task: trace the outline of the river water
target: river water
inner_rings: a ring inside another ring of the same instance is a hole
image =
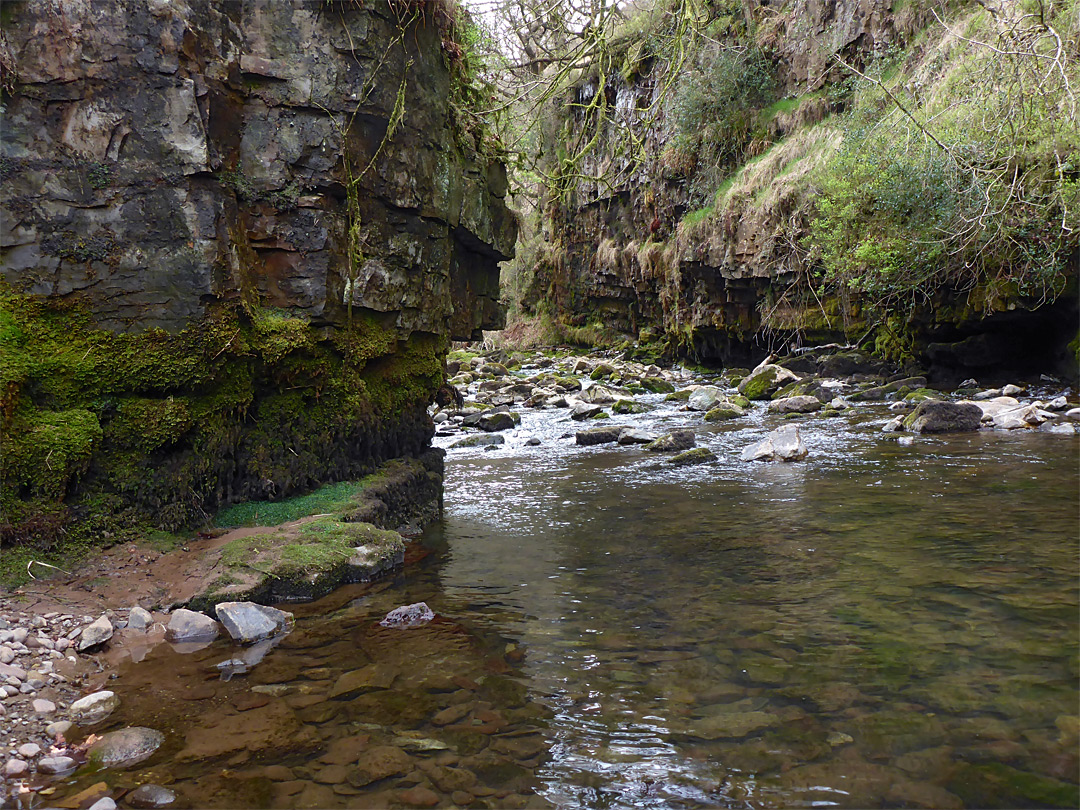
[[[162,645],[124,669],[112,687],[126,701],[110,725],[145,724],[168,731],[166,748],[142,768],[111,777],[122,787],[153,780],[170,783],[186,807],[438,806],[607,808],[788,807],[1076,807],[1078,773],[1078,444],[1076,437],[1021,431],[898,438],[879,429],[891,415],[883,405],[866,405],[845,416],[798,420],[810,457],[791,464],[742,463],[738,452],[781,422],[763,413],[713,427],[653,395],[650,414],[614,418],[655,430],[692,425],[717,462],[676,469],[637,447],[575,447],[566,411],[529,411],[499,449],[451,449],[446,460],[445,519],[421,538],[426,555],[391,582],[346,588],[315,604],[294,607],[298,628],[248,675],[220,682],[213,665],[230,654],[226,642],[184,657]],[[439,615],[431,625],[401,631],[376,624],[394,606],[423,600]],[[341,679],[357,669],[367,672],[357,690]]]

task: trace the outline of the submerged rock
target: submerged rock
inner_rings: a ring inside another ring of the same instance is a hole
[[[251,602],[223,602],[216,605],[215,609],[217,617],[233,640],[246,644],[262,640],[288,631],[294,624],[294,614]]]
[[[137,764],[150,757],[164,742],[164,734],[156,730],[143,727],[128,727],[105,735],[91,746],[88,753],[89,761],[101,767],[109,767],[122,768]]]
[[[744,449],[740,455],[741,461],[795,461],[804,459],[808,454],[808,450],[803,442],[798,428],[794,425],[784,425],[771,433],[764,439]]]
[[[159,808],[166,807],[175,801],[176,795],[173,791],[161,786],[153,784],[143,784],[126,796],[126,801],[134,808]]]
[[[969,432],[978,430],[981,424],[983,413],[979,406],[972,403],[957,403],[927,400],[919,404],[914,411],[903,420],[903,427],[910,431],[920,433]]]
[[[430,622],[436,616],[424,601],[396,608],[389,612],[379,624],[386,627],[407,628],[418,626]]]

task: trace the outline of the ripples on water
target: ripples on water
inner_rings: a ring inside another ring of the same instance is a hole
[[[795,464],[742,464],[737,454],[779,422],[761,413],[713,428],[655,397],[651,414],[613,419],[658,430],[692,424],[719,461],[675,470],[638,447],[576,447],[566,412],[527,412],[502,449],[452,450],[447,459],[445,521],[424,536],[431,555],[390,583],[346,589],[297,611],[297,630],[248,676],[218,683],[212,665],[230,654],[225,641],[197,656],[178,656],[163,647],[123,671],[114,688],[125,701],[112,723],[152,725],[169,731],[170,744],[159,763],[123,779],[169,781],[189,806],[400,806],[403,790],[431,778],[435,764],[477,773],[474,807],[546,803],[568,808],[1077,806],[1078,554],[1078,457],[1076,437],[1018,432],[919,437],[908,445],[879,430],[890,414],[881,406],[864,406],[850,416],[799,420],[811,457]],[[326,758],[358,740],[412,751],[407,768],[367,785]],[[374,624],[392,607],[424,599],[443,619],[430,630],[389,637]],[[344,699],[330,697],[343,674],[374,664],[391,668],[393,687]],[[446,726],[434,713],[466,705],[471,714]],[[249,740],[229,737],[257,722],[267,727]]]
[[[717,463],[674,470],[640,448],[576,447],[567,436],[581,424],[528,411],[504,449],[452,451],[448,467],[445,532],[449,556],[439,574],[445,595],[466,598],[479,582],[504,584],[486,591],[492,621],[525,644],[530,687],[555,709],[553,757],[540,776],[546,798],[565,806],[1023,806],[1076,804],[1078,449],[1075,438],[1044,434],[988,433],[919,438],[905,446],[879,428],[891,413],[869,405],[851,417],[801,419],[810,460],[790,465],[741,463],[737,454],[779,422],[766,415],[698,430],[699,442],[720,456]],[[688,417],[659,401],[657,412],[622,420],[658,430],[685,425]],[[529,436],[541,437],[541,447],[523,446]]]

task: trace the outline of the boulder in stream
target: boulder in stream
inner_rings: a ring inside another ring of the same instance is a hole
[[[636,428],[622,428],[617,440],[619,445],[646,444],[656,440],[656,435],[648,431]]]
[[[785,414],[798,413],[800,414],[813,412],[821,409],[822,403],[817,397],[806,395],[796,395],[772,401],[768,406],[768,410],[774,413]]]
[[[584,421],[593,418],[600,413],[603,412],[603,408],[599,405],[582,402],[574,406],[571,412],[571,419],[578,421]]]
[[[671,431],[646,445],[643,449],[653,452],[679,452],[690,449],[695,445],[696,439],[693,431],[688,429],[681,429]]]
[[[602,427],[579,431],[576,433],[575,440],[576,444],[582,446],[589,446],[607,443],[614,443],[618,441],[625,427],[616,425]]]
[[[783,385],[799,380],[799,376],[785,368],[771,363],[758,368],[738,385],[738,392],[751,400],[766,400]]]
[[[105,642],[112,637],[114,630],[113,626],[107,616],[103,615],[85,628],[79,638],[78,649],[80,652],[96,646]]]
[[[462,448],[495,446],[505,444],[505,437],[495,434],[471,435],[463,438],[451,445],[451,449]]]
[[[703,447],[699,447],[681,452],[667,460],[668,464],[674,466],[689,466],[714,461],[718,458],[711,450]]]
[[[270,607],[251,602],[221,602],[215,606],[216,616],[234,641],[244,644],[252,643],[287,632],[291,629],[294,623],[293,614]]]
[[[912,432],[925,433],[967,432],[979,430],[983,416],[983,411],[979,406],[973,403],[937,401],[927,400],[919,404],[914,411],[903,420],[904,428]]]
[[[764,439],[744,449],[740,455],[741,461],[795,461],[804,459],[809,454],[796,425],[785,425],[773,431]]]
[[[478,426],[483,430],[489,432],[503,431],[515,427],[516,423],[511,414],[504,411],[497,411],[483,414],[478,421]]]

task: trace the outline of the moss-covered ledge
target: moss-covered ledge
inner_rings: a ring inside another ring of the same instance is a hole
[[[0,289],[0,544],[46,550],[62,538],[69,544],[91,544],[138,535],[150,527],[172,531],[203,524],[224,505],[256,499],[280,499],[334,481],[359,479],[390,458],[421,456],[427,449],[434,428],[425,410],[441,380],[447,339],[423,332],[402,337],[377,313],[355,308],[348,322],[338,327],[315,325],[302,316],[234,301],[210,305],[205,316],[174,335],[155,329],[119,334],[94,328],[90,311],[76,299],[40,299]]]

